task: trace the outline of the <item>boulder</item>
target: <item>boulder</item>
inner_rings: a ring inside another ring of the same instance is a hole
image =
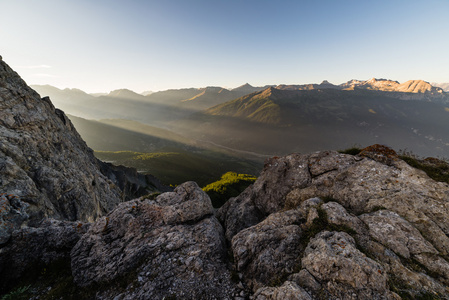
[[[384,146],[372,145],[356,156],[325,151],[302,155],[294,154],[284,157],[268,160],[258,180],[237,197],[231,199],[217,212],[217,216],[224,226],[227,238],[231,245],[235,260],[235,268],[250,291],[268,299],[275,297],[275,293],[295,290],[292,281],[312,297],[349,299],[353,298],[396,299],[401,295],[405,297],[448,297],[448,267],[447,254],[448,246],[449,184],[442,182],[437,182],[430,178],[422,171],[412,167],[400,159],[394,151]]]
[[[5,291],[24,277],[28,280],[32,280],[38,277],[41,270],[54,263],[59,263],[70,266],[70,251],[89,227],[89,223],[62,221],[51,219],[46,219],[37,227],[26,227],[17,229],[13,231],[7,243],[0,248],[0,279],[0,292]]]
[[[272,285],[281,282],[285,279],[286,274],[290,274],[300,269],[300,255],[304,249],[304,245],[301,240],[302,234],[302,230],[298,224],[305,222],[306,216],[303,212],[291,210],[286,212],[273,213],[263,221],[256,225],[243,230],[233,237],[231,245],[234,258],[237,270],[243,274],[244,281],[248,285],[250,289],[255,290],[265,285]]]
[[[223,229],[214,215],[210,199],[194,182],[187,182],[177,187],[174,191],[162,194],[154,200],[135,200],[120,204],[113,212],[95,222],[73,249],[71,253],[72,268],[75,284],[84,287],[108,286],[99,293],[105,298],[120,297],[117,299],[160,299],[174,297],[185,299],[229,299],[235,291],[235,284],[230,280],[231,275],[226,265],[227,255]],[[123,289],[118,288],[113,282],[122,282]]]
[[[369,233],[371,237],[385,246],[392,250],[397,254],[405,258],[410,258],[410,256],[422,253],[427,253],[438,254],[438,251],[427,241],[423,238],[419,231],[408,222],[396,213],[386,210],[381,210],[373,213],[361,215],[359,218],[369,226]]]
[[[389,298],[391,297],[387,282],[388,277],[384,269],[380,264],[366,256],[356,248],[355,240],[349,235],[343,232],[335,232],[323,231],[310,241],[304,253],[302,260],[302,266],[315,278],[320,282],[325,285],[330,295],[343,298],[347,295],[355,294],[357,299],[372,299]]]
[[[256,300],[310,300],[314,299],[302,288],[295,283],[290,281],[286,281],[281,287],[265,287],[261,288],[254,294],[253,298]]]

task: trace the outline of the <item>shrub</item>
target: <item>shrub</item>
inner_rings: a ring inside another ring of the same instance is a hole
[[[221,176],[221,179],[206,186],[202,188],[209,196],[211,198],[212,204],[215,208],[221,207],[229,198],[238,196],[242,192],[251,184],[255,182],[256,178],[255,176],[246,174],[238,174],[234,172],[227,172]]]
[[[412,167],[422,170],[431,178],[436,181],[449,183],[449,164],[445,161],[433,158],[420,159],[415,156],[403,155],[398,156]]]

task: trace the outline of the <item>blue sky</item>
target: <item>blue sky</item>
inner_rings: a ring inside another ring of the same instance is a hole
[[[337,84],[353,79],[386,78],[403,82],[410,79],[421,79],[431,82],[449,82],[449,0],[408,1],[396,0],[383,1],[347,0],[318,1],[214,0],[162,0],[158,1],[116,0],[0,0],[0,56],[30,84],[49,84],[62,88],[79,88],[89,92],[107,92],[114,89],[127,88],[140,92],[147,90],[157,91],[173,88],[214,86],[236,87],[247,82],[253,85],[318,83],[325,79]]]

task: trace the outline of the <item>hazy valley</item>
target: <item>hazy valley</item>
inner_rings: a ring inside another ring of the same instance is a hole
[[[297,152],[304,153],[327,149],[344,149],[355,145],[362,146],[378,143],[387,145],[395,149],[410,150],[419,156],[449,157],[449,95],[440,88],[420,80],[412,80],[404,83],[374,78],[366,81],[354,80],[337,86],[324,80],[321,84],[293,85],[278,85],[255,87],[247,84],[234,89],[215,87],[180,89],[149,93],[145,96],[129,90],[116,90],[107,94],[91,95],[77,89],[62,90],[49,86],[32,86],[42,96],[49,96],[56,106],[68,113],[78,131],[101,159],[134,167],[143,172],[152,172],[167,184],[178,184],[190,177],[205,185],[216,180],[225,172],[232,171],[257,175],[266,157]],[[121,151],[139,152],[140,159],[132,158],[133,154],[117,153]],[[160,153],[143,159],[142,153]],[[191,161],[200,162],[200,168]],[[170,164],[166,163],[170,155]]]

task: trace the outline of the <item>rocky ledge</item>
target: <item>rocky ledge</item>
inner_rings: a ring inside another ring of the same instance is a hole
[[[60,292],[59,281],[46,282],[45,288],[56,292],[51,296],[57,299],[82,297],[88,299],[404,299],[449,299],[449,252],[449,184],[430,179],[423,171],[413,168],[397,157],[391,149],[373,145],[356,156],[327,151],[303,155],[293,154],[268,160],[258,180],[238,197],[232,198],[215,213],[209,198],[194,182],[188,182],[177,187],[175,191],[162,194],[153,200],[142,198],[123,203],[110,213],[91,224],[47,221],[40,227],[32,230],[25,228],[14,231],[12,239],[1,249],[0,266],[1,278],[13,278],[16,288],[32,268],[50,266],[54,260],[63,261],[68,269],[65,290],[70,296]],[[42,286],[32,284],[28,292],[30,296],[45,298]],[[33,282],[45,281],[45,275],[37,274]],[[4,291],[12,289],[13,283],[3,284]]]

